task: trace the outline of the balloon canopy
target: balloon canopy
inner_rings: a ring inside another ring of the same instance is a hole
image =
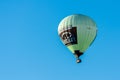
[[[71,15],[64,18],[60,23],[58,27],[58,33],[60,37],[60,38],[64,45],[66,45],[69,50],[75,55],[77,59],[77,63],[81,62],[81,60],[79,58],[86,50],[93,42],[95,38],[97,33],[97,29],[96,24],[91,18],[85,15],[79,14],[73,14],[75,15]]]

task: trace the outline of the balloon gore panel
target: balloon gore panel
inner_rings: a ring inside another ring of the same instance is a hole
[[[61,39],[65,45],[69,46],[70,45],[77,44],[77,28],[75,27],[71,27],[71,28],[63,30],[60,34]]]

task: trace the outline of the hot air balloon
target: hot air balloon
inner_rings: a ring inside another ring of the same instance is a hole
[[[82,62],[80,61],[82,60],[78,58],[86,51],[86,50],[93,42],[95,40],[97,32],[97,27],[95,22],[89,17],[85,15],[81,14],[73,14],[75,15],[71,15],[66,17],[59,23],[58,30],[58,35],[59,35],[61,40],[66,47],[74,54],[77,60],[75,61],[78,63]]]

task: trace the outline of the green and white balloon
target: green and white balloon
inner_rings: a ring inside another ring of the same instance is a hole
[[[58,33],[64,45],[66,45],[69,50],[76,56],[78,64],[80,62],[82,61],[79,59],[79,55],[80,57],[92,43],[93,42],[95,38],[97,33],[97,29],[96,24],[91,18],[85,15],[79,14],[74,14],[76,15],[71,15],[64,18],[60,23],[58,27]]]

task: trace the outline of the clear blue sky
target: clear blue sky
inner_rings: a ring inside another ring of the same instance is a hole
[[[0,0],[0,80],[120,80],[120,25],[120,4],[119,0]],[[98,26],[98,35],[95,41],[91,47],[86,51],[82,57],[82,63],[76,64],[76,60],[72,54],[61,42],[58,35],[57,30],[59,22],[65,17],[72,14],[76,14],[77,13],[84,14],[89,16],[93,18],[96,22]]]

